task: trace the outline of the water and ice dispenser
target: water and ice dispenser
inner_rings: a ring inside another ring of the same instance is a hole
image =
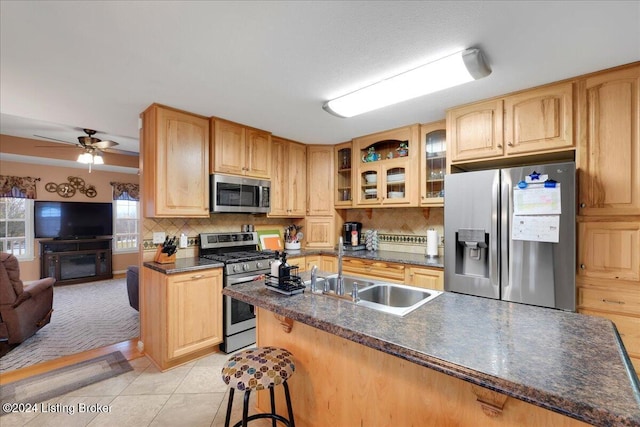
[[[489,277],[489,256],[488,252],[489,234],[483,229],[458,229],[456,232],[456,243],[455,264],[456,274],[470,276]]]

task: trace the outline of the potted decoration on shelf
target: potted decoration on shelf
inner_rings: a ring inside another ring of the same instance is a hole
[[[395,150],[398,152],[398,156],[400,157],[404,157],[408,155],[408,143],[405,141],[404,141],[400,143],[398,148]]]
[[[290,250],[299,250],[301,247],[300,241],[303,237],[303,235],[300,231],[303,227],[300,225],[293,224],[286,227],[284,231],[285,249]]]
[[[363,155],[362,160],[364,162],[373,162],[381,159],[381,155],[377,153],[376,154],[375,147],[371,146],[373,147],[369,147],[367,154]]]

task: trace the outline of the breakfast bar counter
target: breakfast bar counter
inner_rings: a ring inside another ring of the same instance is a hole
[[[343,300],[308,292],[287,296],[268,290],[261,281],[224,288],[224,294],[258,307],[258,345],[286,345],[302,363],[296,389],[295,376],[291,380],[297,393],[312,395],[294,396],[305,412],[321,416],[321,425],[355,425],[413,425],[539,425],[585,425],[640,426],[640,392],[636,375],[613,323],[604,319],[573,313],[446,292],[403,317],[383,313]],[[369,373],[358,380],[367,383],[367,390],[358,391],[353,379],[340,386],[340,376],[324,383],[334,370],[344,376],[363,369]],[[357,408],[359,393],[370,397],[361,404],[369,407],[364,412],[350,413],[336,397],[344,392],[347,399]],[[387,414],[387,421],[366,421],[379,405],[388,406],[378,417]],[[372,396],[385,396],[384,401],[370,402]],[[403,381],[395,393],[393,383]],[[304,419],[296,420],[296,424],[307,425]],[[424,410],[428,419],[416,414]],[[409,409],[402,406],[416,400]],[[332,389],[324,393],[322,384]],[[406,372],[407,379],[399,379]]]

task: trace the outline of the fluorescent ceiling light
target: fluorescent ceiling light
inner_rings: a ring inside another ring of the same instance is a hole
[[[342,118],[350,117],[397,103],[485,77],[491,73],[491,69],[485,64],[480,50],[474,48],[461,51],[441,59],[371,85],[326,102],[322,107],[328,112]]]

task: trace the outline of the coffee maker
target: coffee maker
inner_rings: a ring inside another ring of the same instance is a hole
[[[347,250],[361,250],[365,249],[365,245],[360,244],[361,233],[362,227],[362,223],[358,222],[345,222],[343,228],[343,232],[344,248]]]

